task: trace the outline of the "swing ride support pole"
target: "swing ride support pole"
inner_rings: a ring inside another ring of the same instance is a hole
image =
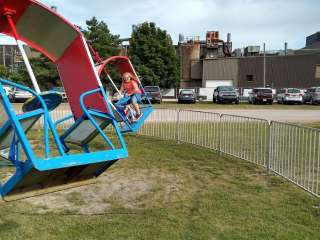
[[[8,22],[9,26],[11,29],[13,35],[17,43],[19,50],[21,54],[27,70],[33,85],[36,92],[39,94],[41,93],[39,86],[36,79],[30,63],[27,56],[25,51],[23,45],[22,41],[19,40],[19,36],[18,34],[12,18],[12,16],[14,13],[14,11],[7,10],[4,14],[5,15]]]
[[[151,102],[148,96],[145,92],[139,77],[134,68],[130,60],[129,59],[129,63],[135,75],[136,76],[141,88],[142,88],[143,91],[146,97],[149,104],[150,106],[151,104]]]
[[[115,84],[110,76],[107,72],[107,70],[106,72],[104,68],[104,71],[107,76],[109,80],[112,84],[115,89],[120,96],[121,96],[121,93]]]

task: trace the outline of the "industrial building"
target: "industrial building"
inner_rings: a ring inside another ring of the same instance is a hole
[[[231,34],[227,34],[227,41],[225,42],[219,38],[219,31],[208,31],[206,35],[206,40],[200,40],[200,37],[185,37],[180,34],[179,37],[179,42],[177,48],[177,54],[180,60],[180,88],[188,88],[201,87],[203,78],[202,76],[203,66],[203,59],[212,59],[219,58],[227,56],[230,57],[231,55],[232,44],[231,39]]]
[[[20,68],[24,66],[23,60],[21,55],[16,44],[6,41],[0,38],[0,65],[3,65],[9,72],[13,72]],[[27,55],[30,58],[35,58],[40,56],[40,53],[37,52],[33,50],[29,47],[25,45],[24,47]]]
[[[306,38],[306,47],[303,49],[320,49],[320,31],[318,32],[317,32],[311,35]]]
[[[288,87],[307,88],[320,85],[320,55],[314,55],[311,54],[307,55],[272,56],[266,56],[265,71],[265,83],[264,80],[264,56],[242,57],[238,57],[210,59],[203,59],[202,82],[201,87],[215,87],[218,85],[232,85],[238,88],[246,88],[261,87],[265,85],[274,88],[283,88]]]
[[[9,71],[14,71],[12,70],[16,69],[17,63],[20,62],[20,59],[18,59],[18,55],[17,46],[8,44],[1,44],[0,42],[0,64],[6,67]]]
[[[288,54],[287,48],[279,53],[268,54],[264,57],[258,46],[250,46],[244,49],[244,54],[240,54],[235,50],[231,56],[225,55],[221,45],[214,47],[215,51],[211,51],[212,48],[208,47],[207,41],[191,41],[179,43],[178,50],[178,55],[180,59],[181,73],[181,77],[180,88],[214,88],[220,85],[232,85],[238,88],[249,88],[267,86],[275,88],[291,87],[306,88],[320,85],[320,49],[316,47],[320,45],[320,32],[307,37],[307,41],[306,48]],[[227,46],[228,44],[230,53],[231,47],[230,35],[228,35]],[[264,75],[264,68],[265,70],[265,78]]]

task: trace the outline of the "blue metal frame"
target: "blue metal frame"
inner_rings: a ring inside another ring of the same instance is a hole
[[[151,102],[148,95],[145,90],[143,86],[139,80],[140,89],[141,87],[143,94],[146,98],[148,102],[148,105],[151,106],[152,106]]]
[[[111,148],[111,149],[115,149],[115,148],[111,141],[100,127],[95,120],[93,116],[95,116],[106,119],[106,120],[110,120],[110,124],[112,124],[115,129],[117,135],[120,142],[122,148],[126,148],[126,145],[122,136],[118,125],[115,119],[113,112],[112,112],[110,103],[107,101],[108,97],[104,91],[103,88],[96,88],[98,89],[91,90],[84,93],[80,96],[80,105],[83,111],[83,114],[81,118],[77,119],[75,123],[61,136],[62,142],[83,120],[88,119],[93,125],[97,130],[103,139]],[[102,94],[104,100],[107,104],[108,112],[104,113],[94,109],[89,109],[85,106],[84,101],[85,97],[86,97],[93,94],[97,94],[98,93]],[[55,123],[57,125],[71,118],[71,116],[68,116],[60,120]]]
[[[68,116],[58,120],[59,121],[54,122],[54,125],[56,129],[58,125],[61,124],[66,121],[70,119],[74,119],[74,115],[72,114],[68,115]]]
[[[12,122],[13,126],[12,127],[16,130],[19,137],[22,142],[27,142],[24,132],[20,124],[19,120],[27,118],[34,116],[38,114],[43,114],[44,118],[45,136],[44,135],[45,147],[46,151],[45,152],[46,156],[50,156],[49,141],[49,127],[51,131],[56,144],[61,155],[65,155],[64,151],[63,146],[56,131],[53,123],[50,117],[49,112],[46,105],[41,96],[31,89],[22,85],[14,83],[10,81],[0,78],[0,87],[2,98],[4,102],[4,106],[9,118]],[[6,94],[3,89],[3,84],[11,86],[26,91],[30,93],[34,96],[37,97],[41,105],[41,109],[34,111],[22,114],[18,116],[16,115],[8,98]],[[25,149],[26,152],[31,149]],[[28,158],[33,159],[29,155]],[[39,112],[42,111],[42,113]]]
[[[90,121],[98,131],[104,140],[104,141],[108,143],[108,144],[112,149],[116,149],[110,140],[99,126],[91,115],[89,111],[84,104],[84,98],[87,96],[91,95],[95,93],[101,92],[103,93],[103,88],[102,90],[99,88],[83,93],[80,97],[80,105],[84,113],[84,114]],[[108,118],[107,116],[106,118]]]
[[[151,104],[149,99],[148,98],[149,104],[147,106],[141,107],[141,111],[143,114],[143,116],[139,118],[136,122],[132,122],[125,116],[115,108],[114,110],[116,111],[122,120],[122,121],[125,125],[121,127],[121,132],[124,133],[131,132],[136,133],[143,124],[147,117],[153,112],[153,108]],[[145,96],[147,96],[146,94]]]
[[[130,123],[130,126],[126,125],[122,126],[121,128],[121,132],[124,133],[130,132],[137,133],[140,128],[144,123],[145,121],[148,117],[153,111],[153,107],[151,106],[146,106],[148,107],[143,107],[139,110],[144,114],[138,119],[138,121]]]
[[[109,102],[107,101],[108,97],[102,87],[82,94],[80,100],[81,106],[84,113],[83,117],[89,119],[99,132],[102,137],[111,148],[110,150],[95,152],[90,152],[88,146],[83,146],[84,152],[79,154],[68,154],[66,149],[56,130],[57,125],[73,117],[73,116],[66,117],[54,123],[52,121],[45,103],[41,97],[34,91],[22,85],[14,83],[8,80],[0,79],[0,92],[4,108],[8,116],[8,120],[0,130],[0,136],[9,127],[13,128],[14,136],[10,149],[10,159],[16,168],[16,172],[7,182],[0,186],[0,195],[3,197],[18,184],[20,180],[34,168],[40,171],[44,171],[69,167],[83,165],[112,161],[128,157],[128,151],[120,130],[112,111]],[[44,116],[44,133],[45,159],[36,157],[27,138],[20,121],[37,116]],[[36,110],[18,115],[17,116],[3,87],[4,84],[30,92],[33,96],[37,97],[41,104],[41,108]],[[101,92],[110,113],[102,114],[91,109],[87,109],[84,104],[84,98],[88,95]],[[109,119],[115,129],[121,145],[120,149],[115,149],[110,140],[96,122],[93,115]],[[50,157],[49,129],[51,131],[55,143],[59,152],[60,156]],[[20,144],[27,157],[25,162],[20,162]]]

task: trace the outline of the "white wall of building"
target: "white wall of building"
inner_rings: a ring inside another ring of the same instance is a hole
[[[206,88],[215,88],[219,86],[233,86],[233,80],[206,80],[205,85]]]

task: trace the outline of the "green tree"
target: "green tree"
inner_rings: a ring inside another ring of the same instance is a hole
[[[9,74],[8,78],[14,82],[17,83],[31,87],[31,80],[28,79],[30,79],[25,68],[26,67],[22,67],[17,70]]]
[[[93,48],[99,53],[102,58],[105,58],[116,55],[119,53],[119,43],[120,45],[119,35],[112,35],[106,23],[102,21],[99,21],[94,17],[89,20],[86,21],[87,26],[87,30],[84,31],[85,36],[87,40],[91,42]]]
[[[109,57],[114,56],[119,54],[119,46],[120,44],[119,35],[113,35],[110,31],[107,24],[103,21],[99,21],[94,17],[86,21],[87,29],[83,31],[87,40],[89,41],[95,51],[98,52],[101,58],[105,59]],[[116,83],[120,84],[121,80],[121,77],[115,69],[108,67],[108,73]],[[103,83],[107,89],[113,89],[112,85],[104,74],[103,72],[101,78]]]
[[[0,65],[0,77],[5,78],[8,76],[8,72],[5,66],[4,65]]]
[[[164,88],[169,88],[176,87],[179,82],[179,64],[171,38],[166,31],[161,29],[154,23],[144,22],[144,23],[134,26],[130,41],[129,55],[131,58],[139,74],[142,78],[143,83],[146,85],[158,85]]]
[[[37,80],[39,85],[40,85],[41,89],[47,90],[54,86],[59,86],[62,84],[61,83],[57,69],[55,64],[50,61],[47,57],[41,54],[42,55],[38,58],[34,58],[30,60],[30,62],[34,71]]]

